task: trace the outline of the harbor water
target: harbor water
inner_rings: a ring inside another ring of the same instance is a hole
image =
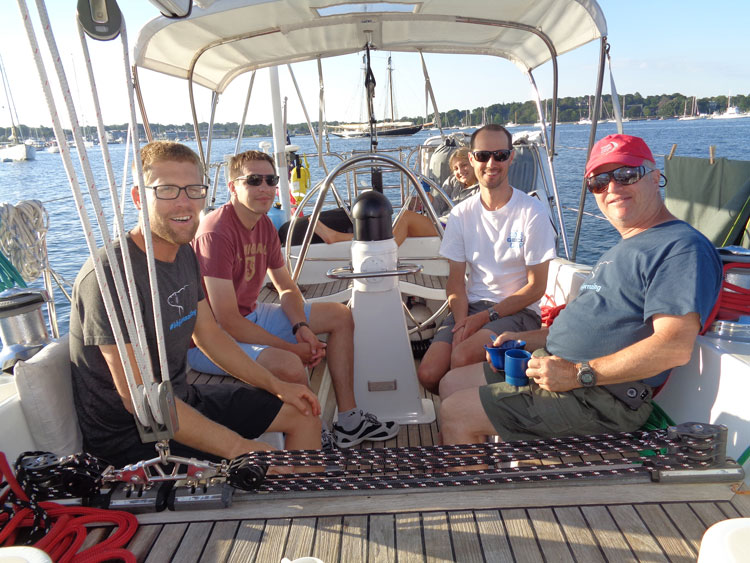
[[[39,150],[35,161],[0,163],[0,202],[13,204],[30,199],[41,200],[49,214],[47,241],[50,266],[71,284],[88,255],[88,251],[69,183],[59,155]],[[642,136],[653,150],[659,167],[663,170],[663,159],[676,142],[676,155],[708,158],[710,145],[716,146],[716,156],[738,160],[750,160],[750,118],[733,120],[705,120],[683,121],[676,120],[628,122],[624,124],[625,133]],[[575,223],[574,209],[578,207],[589,132],[588,127],[575,124],[565,124],[558,127],[554,166],[563,206],[569,209],[565,214],[566,228],[571,244]],[[583,221],[581,239],[576,260],[590,265],[620,238],[617,232],[602,218],[586,216]],[[87,149],[108,218],[110,202],[100,147]],[[353,150],[366,151],[369,147],[369,138],[347,139],[331,137],[330,151],[343,154]],[[424,131],[410,137],[384,137],[380,139],[379,148],[411,146],[436,133]],[[118,185],[122,182],[125,153],[125,145],[108,145]],[[211,161],[218,161],[234,151],[235,139],[219,139],[214,142]],[[69,307],[63,293],[56,291],[56,297],[61,332],[67,331]],[[128,185],[125,196],[125,228],[131,228],[137,220]],[[292,143],[300,147],[300,153],[314,154],[315,147],[311,136],[292,137]],[[241,150],[258,149],[261,142],[272,140],[267,138],[245,138]],[[227,200],[226,181],[221,175],[215,204],[220,204]],[[616,132],[614,123],[599,124],[597,138]],[[314,183],[324,176],[312,156],[309,161]],[[589,194],[586,198],[585,209],[593,214],[599,212],[593,199]],[[29,285],[33,287],[43,287],[39,280]],[[515,127],[512,132],[522,131],[525,127]],[[73,158],[78,167],[77,156],[73,150]],[[187,142],[189,146],[195,147],[195,142]]]

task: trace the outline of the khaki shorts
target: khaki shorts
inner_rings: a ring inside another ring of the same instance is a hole
[[[580,388],[564,393],[559,393],[542,390],[532,379],[528,386],[516,387],[504,382],[504,372],[494,372],[487,362],[484,370],[487,385],[479,387],[479,396],[486,414],[499,435],[504,441],[525,440],[577,435],[590,435],[614,432],[625,432],[637,430],[646,422],[653,408],[649,400],[636,410],[632,410],[602,387]]]
[[[487,323],[480,328],[490,330],[497,335],[506,331],[522,332],[539,329],[541,326],[541,318],[536,312],[528,308],[526,308],[516,313],[505,316],[491,322]],[[433,338],[433,342],[443,342],[452,343],[453,337],[452,329],[455,325],[455,320],[451,312],[442,322]],[[469,303],[468,316],[488,309],[497,303],[485,300]]]

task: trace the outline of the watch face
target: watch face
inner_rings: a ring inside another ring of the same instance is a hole
[[[590,368],[582,368],[578,373],[578,379],[579,383],[583,386],[593,386],[595,383],[595,375]]]

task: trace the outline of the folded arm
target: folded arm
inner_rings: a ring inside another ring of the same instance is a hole
[[[696,337],[700,330],[700,316],[696,313],[689,313],[681,316],[665,315],[654,315],[653,320],[654,333],[646,338],[610,355],[594,359],[589,362],[597,377],[597,385],[614,384],[645,379],[686,363],[690,360]],[[535,378],[540,387],[552,391],[563,392],[579,387],[576,378],[578,364],[553,356],[541,358],[532,358],[529,362],[528,376]]]

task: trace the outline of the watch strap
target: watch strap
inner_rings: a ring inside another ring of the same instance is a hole
[[[292,326],[292,331],[293,335],[297,335],[296,334],[300,328],[304,327],[308,327],[309,329],[309,325],[306,321],[301,321]]]

